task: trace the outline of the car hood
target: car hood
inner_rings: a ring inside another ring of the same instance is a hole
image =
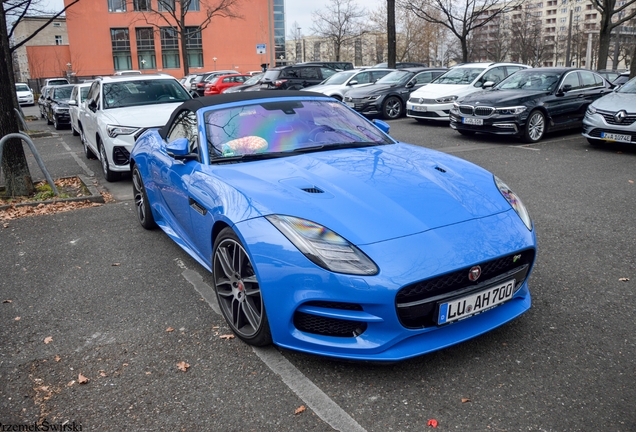
[[[376,83],[359,89],[352,89],[347,92],[345,96],[349,96],[353,98],[359,98],[368,96],[381,94],[385,94],[396,88],[402,88],[405,86],[401,84],[380,84]]]
[[[630,113],[636,112],[636,95],[633,93],[628,93],[612,92],[596,100],[591,104],[596,108],[604,111],[615,112],[623,109]]]
[[[104,122],[121,126],[142,127],[156,127],[165,125],[169,119],[172,113],[182,102],[168,103],[130,107],[114,108],[102,110]]]
[[[17,96],[22,97],[26,96],[30,96],[33,94],[29,91],[16,91]]]
[[[296,216],[318,223],[334,231],[358,246],[427,231],[436,228],[485,217],[512,209],[496,188],[492,174],[466,161],[437,152],[401,143],[383,146],[312,153],[290,157],[227,165],[209,165],[210,174],[217,179],[214,183],[222,182],[233,188],[233,193],[225,194],[228,216],[236,222],[264,215],[277,214]]]
[[[528,101],[536,99],[543,95],[547,95],[546,91],[511,90],[481,90],[464,97],[459,98],[459,103],[476,104],[487,106],[494,106],[498,107],[503,106],[512,106],[518,104],[523,104]]]
[[[429,84],[418,89],[411,94],[411,98],[415,98],[419,97],[428,99],[441,97],[454,96],[463,97],[461,96],[467,95],[476,91],[482,90],[469,84],[454,85],[456,84],[441,84],[429,83]]]

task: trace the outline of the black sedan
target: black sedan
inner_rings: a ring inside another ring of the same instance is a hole
[[[479,91],[457,101],[450,112],[450,126],[463,135],[472,135],[478,132],[491,134],[516,136],[529,143],[540,141],[546,132],[580,127],[588,105],[598,98],[611,92],[612,85],[597,73],[585,69],[563,68],[535,68],[519,71],[511,75],[489,90]]]
[[[444,68],[406,68],[389,73],[372,85],[350,90],[345,95],[344,102],[352,108],[364,115],[380,114],[384,119],[393,119],[398,118],[405,114],[405,107],[410,94],[414,91],[427,84],[447,70]]]

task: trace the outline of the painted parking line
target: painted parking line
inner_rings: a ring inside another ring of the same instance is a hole
[[[273,345],[269,347],[252,347],[253,351],[270,370],[277,374],[288,387],[313,410],[315,414],[334,429],[343,432],[365,432],[364,428],[357,422],[281,354]],[[213,287],[205,283],[201,275],[192,269],[188,269],[180,259],[176,259],[176,264],[183,269],[182,275],[204,299],[215,313],[222,316],[220,308]]]

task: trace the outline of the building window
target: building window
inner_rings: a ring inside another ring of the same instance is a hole
[[[139,69],[156,69],[156,60],[154,38],[154,32],[152,27],[135,28]]]
[[[53,27],[61,27],[61,23],[57,22],[54,22],[53,25]]]
[[[111,39],[113,55],[114,67],[115,70],[127,70],[132,69],[132,64],[130,48],[129,32],[127,28],[111,28]]]
[[[179,46],[177,29],[173,27],[162,27],[160,30],[161,47],[162,57],[162,67],[165,69],[175,68],[180,68]]]
[[[203,57],[202,40],[201,31],[199,27],[186,27],[186,41],[187,61],[189,67],[203,67]]]
[[[55,35],[55,45],[62,45],[63,43],[62,36],[60,35]]]
[[[109,12],[125,12],[126,10],[126,0],[108,0],[108,8]]]
[[[158,11],[168,11],[172,12],[175,11],[175,0],[158,0]]]
[[[150,4],[151,0],[133,0],[133,7],[135,11],[147,11],[151,10],[151,6]]]
[[[320,55],[321,43],[319,42],[314,42],[314,48],[313,57],[313,61],[319,61],[321,60]]]
[[[561,13],[567,13],[567,8],[562,8],[561,11]]]
[[[580,12],[581,10],[581,6],[576,6],[578,7],[575,7],[574,11],[576,12]]]
[[[190,0],[190,3],[188,7],[188,11],[200,11],[200,7],[199,0]]]

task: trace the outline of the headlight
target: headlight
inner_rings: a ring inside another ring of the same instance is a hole
[[[587,110],[586,114],[591,115],[596,114],[597,110],[594,106],[590,105],[589,105],[587,109]]]
[[[496,111],[498,114],[507,115],[517,115],[527,110],[527,107],[523,106],[518,106],[514,107],[511,107],[497,108]]]
[[[499,190],[506,199],[517,213],[522,220],[526,227],[530,230],[532,230],[532,222],[528,212],[526,208],[518,196],[502,181],[498,177],[494,176],[495,182]]]
[[[59,106],[56,106],[52,108],[55,113],[63,113],[68,112],[68,108],[63,107]]]
[[[140,128],[112,125],[108,125],[107,128],[107,132],[109,137],[114,138],[120,135],[130,135],[136,132]]]
[[[366,100],[371,101],[375,101],[381,97],[381,95],[372,95],[374,96],[369,96],[365,98]]]
[[[443,97],[436,99],[437,104],[438,103],[446,103],[455,102],[453,101],[457,100],[458,96],[445,96],[447,97]]]
[[[378,268],[367,256],[354,245],[334,232],[323,226],[307,220],[289,216],[275,215],[265,216],[275,227],[309,259],[317,265],[328,270],[338,273],[361,275],[374,275],[378,273]]]

